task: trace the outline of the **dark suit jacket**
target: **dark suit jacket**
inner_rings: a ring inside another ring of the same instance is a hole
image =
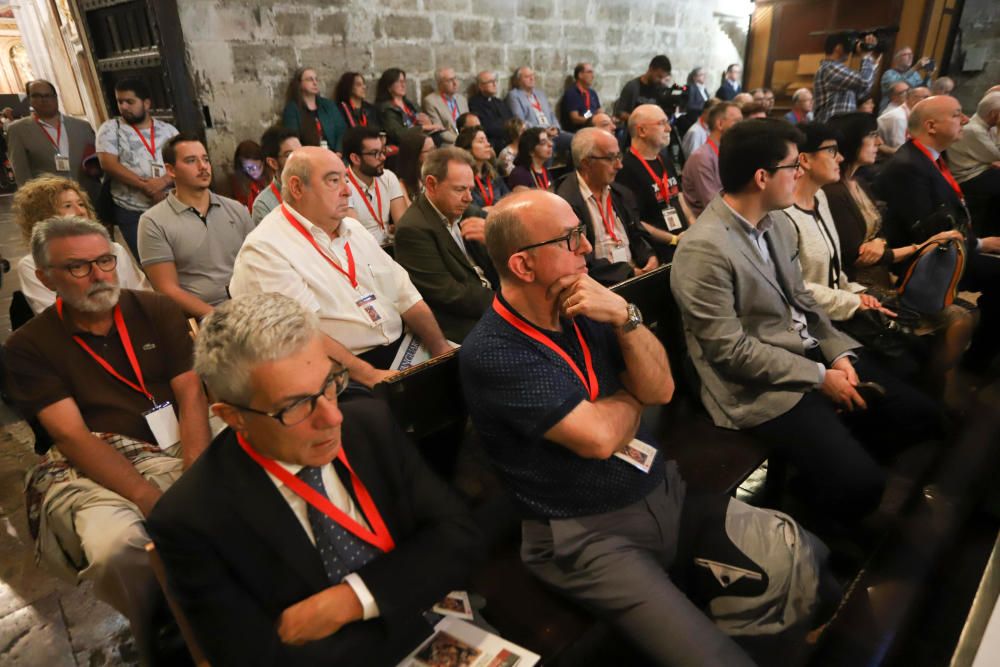
[[[860,246],[867,238],[867,223],[862,213],[844,182],[839,181],[823,187],[840,241],[841,255],[844,272],[851,281],[857,281],[858,269],[855,263],[858,259]],[[893,262],[891,246],[887,245],[886,251],[878,264],[890,268]],[[875,197],[863,184],[858,182],[874,202]],[[886,232],[883,228],[881,236]]]
[[[731,101],[742,89],[736,90],[730,81],[726,78],[717,90],[714,96],[723,101]]]
[[[503,100],[497,97],[487,98],[480,94],[469,97],[469,110],[478,117],[494,150],[498,152],[510,142],[504,127],[505,123],[513,117],[509,108]]]
[[[452,589],[461,588],[479,549],[479,533],[460,499],[429,470],[382,403],[367,397],[340,404],[344,415],[342,442],[351,464],[371,494],[397,547],[356,571],[379,604],[380,618],[351,623],[327,638],[296,647],[281,644],[275,626],[284,609],[330,586],[317,550],[268,474],[241,449],[232,430],[226,429],[157,504],[146,525],[164,561],[170,587],[193,626],[196,635],[212,665],[394,665],[431,632],[420,613]]]
[[[641,226],[640,217],[634,197],[627,188],[617,183],[611,183],[612,206],[622,221],[628,237],[630,251],[635,265],[643,267],[654,254],[647,233]],[[576,172],[570,172],[559,184],[556,193],[570,204],[579,220],[587,226],[587,239],[594,245],[595,239],[594,224],[587,205],[582,196]],[[590,276],[605,286],[611,286],[634,275],[634,268],[625,262],[612,262],[607,259],[598,259],[592,251],[586,258]]]
[[[431,309],[447,338],[456,342],[462,341],[492,302],[494,290],[483,286],[473,266],[459,248],[425,195],[421,195],[417,202],[409,208],[396,226],[395,260],[406,269],[412,281]],[[485,273],[493,286],[498,284],[496,275],[485,248],[477,242],[464,241],[470,256]],[[463,214],[463,218],[482,214],[481,210],[471,207]]]
[[[55,161],[56,151],[43,129],[37,125],[31,115],[11,123],[7,132],[9,156],[18,186],[44,173],[56,174]],[[93,149],[95,142],[95,133],[88,121],[62,115],[63,131],[67,133],[69,148],[70,174],[62,174],[80,183],[88,191],[95,180],[88,176],[83,169],[84,152],[88,146]]]

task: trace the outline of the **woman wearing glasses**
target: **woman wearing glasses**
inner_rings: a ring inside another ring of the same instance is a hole
[[[462,130],[456,140],[456,146],[466,150],[471,154],[475,163],[474,175],[475,185],[472,190],[473,203],[485,210],[489,210],[496,203],[510,192],[504,180],[500,178],[494,165],[494,156],[492,147],[484,130],[480,127],[470,127]]]
[[[32,231],[37,223],[52,217],[81,216],[96,221],[96,213],[87,195],[75,181],[61,177],[45,175],[29,181],[19,188],[14,197],[13,208],[15,222],[20,229],[25,242],[30,248]],[[20,260],[16,268],[21,284],[21,289],[33,313],[37,315],[55,302],[55,293],[44,286],[36,274],[36,264],[30,252]],[[138,267],[129,252],[118,243],[112,243],[114,265],[108,260],[102,270],[109,270],[117,266],[119,285],[123,288],[138,290],[152,290],[144,274]],[[93,267],[86,266],[88,274]]]
[[[286,104],[282,114],[282,124],[298,132],[302,145],[321,146],[336,151],[340,151],[342,136],[348,127],[333,101],[320,95],[320,84],[316,70],[306,67],[302,67],[295,70],[286,90]]]
[[[544,128],[527,128],[521,135],[518,144],[518,151],[513,163],[514,167],[507,179],[507,184],[513,192],[534,189],[553,191],[553,187],[548,170],[545,165],[551,159],[553,151],[553,142]]]

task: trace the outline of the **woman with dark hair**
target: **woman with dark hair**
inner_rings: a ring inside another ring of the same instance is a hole
[[[389,68],[382,73],[377,84],[376,93],[376,106],[382,127],[387,135],[387,139],[390,144],[399,145],[404,130],[416,127],[430,135],[444,131],[441,125],[432,123],[429,117],[418,109],[416,105],[406,97],[406,72],[398,68]]]
[[[507,179],[507,184],[513,192],[531,189],[540,189],[552,191],[553,187],[545,165],[552,156],[553,144],[545,128],[536,127],[526,129],[521,135],[518,144],[518,151],[513,163],[514,167],[510,175]]]
[[[497,167],[500,174],[505,178],[509,176],[514,166],[514,160],[517,154],[518,143],[526,125],[522,119],[514,117],[508,120],[504,123],[504,127],[508,140],[508,144],[502,148],[497,158]]]
[[[256,197],[270,182],[272,175],[265,162],[261,146],[252,140],[246,140],[239,143],[236,149],[233,160],[233,172],[231,180],[231,187],[233,198],[242,203],[251,211]]]
[[[332,150],[340,151],[342,137],[347,127],[343,117],[332,100],[323,97],[319,94],[320,84],[315,70],[308,67],[302,67],[295,70],[286,90],[286,104],[282,114],[282,125],[299,132],[300,142],[304,145],[328,147]]]
[[[425,158],[435,148],[433,140],[427,136],[418,128],[411,128],[403,132],[399,144],[399,150],[395,160],[394,171],[397,175],[403,188],[407,207],[420,196],[423,190],[422,180],[420,176],[421,168]]]
[[[348,127],[369,127],[377,130],[381,129],[376,108],[366,100],[367,90],[366,82],[362,74],[355,72],[345,72],[339,79],[334,92],[334,99],[343,115]]]
[[[474,173],[475,185],[472,191],[473,202],[484,210],[488,210],[497,202],[510,192],[503,180],[498,175],[493,163],[494,157],[492,147],[482,127],[469,127],[462,130],[457,137],[455,146],[467,150],[471,155],[475,163]]]

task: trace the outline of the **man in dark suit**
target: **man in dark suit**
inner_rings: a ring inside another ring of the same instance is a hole
[[[659,263],[649,241],[648,234],[642,226],[634,196],[626,187],[614,182],[616,175],[622,167],[622,154],[613,135],[596,128],[585,128],[575,134],[572,144],[573,160],[578,169],[564,178],[555,193],[568,202],[586,230],[587,238],[593,248],[586,256],[589,275],[604,286],[610,286],[635,275],[639,275],[657,267]]]
[[[732,63],[727,68],[723,80],[715,95],[719,99],[723,101],[730,101],[742,90],[741,85],[742,67],[737,63]]]
[[[964,125],[970,121],[962,112],[959,102],[954,98],[945,95],[927,98],[914,106],[908,119],[908,129],[911,139],[901,146],[883,168],[876,183],[876,193],[887,203],[886,234],[891,247],[922,244],[931,236],[948,228],[952,224],[944,221],[949,215],[956,228],[965,235],[968,249],[967,267],[959,289],[982,292],[977,304],[981,314],[980,322],[964,361],[971,368],[985,368],[998,353],[1000,335],[1000,237],[976,237],[970,223],[961,188],[948,168],[944,153],[962,134]]]
[[[484,247],[484,220],[480,209],[471,204],[474,182],[472,158],[465,150],[454,148],[441,148],[429,154],[421,168],[426,192],[406,211],[396,228],[395,258],[407,271],[449,340],[461,342],[492,301],[496,276]]]
[[[327,356],[316,317],[289,297],[267,292],[237,299],[220,306],[205,320],[196,344],[195,368],[218,401],[212,408],[230,426],[156,505],[147,526],[165,564],[169,583],[211,664],[280,665],[356,664],[393,666],[432,631],[421,612],[463,582],[479,549],[479,534],[459,498],[428,469],[381,403],[362,397],[339,406],[337,397],[347,384],[347,371]]]
[[[477,76],[477,93],[471,96],[468,101],[469,111],[478,117],[486,134],[495,151],[499,153],[510,141],[505,126],[513,115],[506,103],[497,96],[498,85],[496,72],[488,71],[482,71]]]

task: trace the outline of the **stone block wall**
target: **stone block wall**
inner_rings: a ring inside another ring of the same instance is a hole
[[[994,0],[966,0],[960,21],[960,34],[955,46],[951,75],[956,81],[955,95],[961,101],[964,111],[971,115],[975,110],[985,91],[1000,82],[1000,4]],[[972,48],[984,49],[986,54],[985,66],[981,71],[962,72],[963,53]]]
[[[189,64],[201,103],[209,107],[215,126],[208,130],[209,149],[216,164],[228,168],[236,143],[247,138],[256,138],[279,116],[288,79],[295,68],[305,64],[318,70],[323,94],[330,96],[342,71],[361,71],[367,78],[370,95],[374,95],[375,81],[384,69],[395,66],[407,71],[410,98],[417,102],[432,85],[435,68],[451,65],[462,80],[463,91],[480,69],[499,71],[501,96],[506,93],[508,76],[516,66],[531,65],[553,104],[559,98],[574,65],[583,59],[594,63],[597,73],[596,88],[607,107],[626,81],[642,73],[652,56],[663,52],[672,59],[675,79],[683,84],[690,69],[699,65],[709,69],[709,86],[714,88],[727,64],[741,60],[744,44],[736,44],[721,28],[717,16],[749,15],[750,3],[745,0],[382,0],[378,2],[355,0],[178,0]]]

